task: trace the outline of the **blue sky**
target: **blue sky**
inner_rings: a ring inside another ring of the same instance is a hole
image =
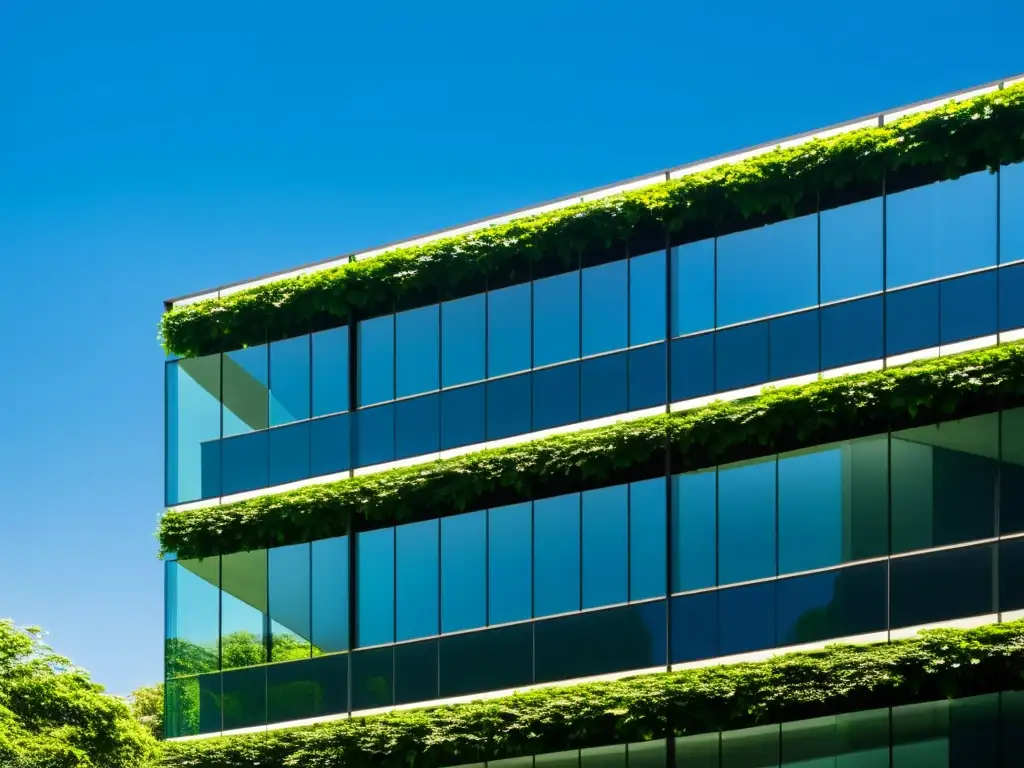
[[[1024,61],[1007,30],[1020,28],[1024,7],[996,0],[908,2],[876,7],[799,2],[789,4],[575,0],[473,3],[199,2],[156,3],[102,2],[0,3],[0,380],[0,615],[46,627],[52,643],[118,694],[162,676],[162,576],[153,535],[162,499],[162,355],[155,341],[163,299],[457,223],[1024,71]]]

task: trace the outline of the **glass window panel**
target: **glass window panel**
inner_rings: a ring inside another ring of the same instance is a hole
[[[453,632],[487,626],[487,511],[478,511],[441,519],[441,632]]]
[[[441,303],[441,328],[442,332],[441,355],[441,383],[444,388],[481,380],[486,376],[485,364],[486,316],[486,293]]]
[[[1014,539],[999,542],[999,557],[998,561],[999,579],[998,589],[999,603],[998,607],[1001,612],[1024,610],[1024,539]]]
[[[1024,162],[1011,165],[1003,166],[999,169],[1000,229],[1000,262],[1004,264],[1024,259],[1024,223],[1019,212],[1024,211]]]
[[[880,197],[820,212],[820,226],[821,302],[826,303],[873,293],[883,289],[883,220],[882,201]]]
[[[821,368],[827,370],[883,358],[883,297],[876,296],[847,303],[821,308]]]
[[[221,355],[170,361],[166,367],[166,503],[171,505],[219,495],[220,470],[221,394]],[[204,445],[207,456],[204,463]]]
[[[995,528],[995,497],[999,440],[999,414],[987,415],[892,433],[891,448],[892,480],[892,552],[903,552],[935,546],[942,546],[994,536]]]
[[[328,653],[349,650],[349,623],[348,610],[349,576],[348,537],[337,537],[312,542],[311,585],[311,621],[312,641],[315,651]]]
[[[671,613],[671,660],[673,664],[712,658],[719,656],[719,590],[714,590],[695,593],[674,598]]]
[[[629,516],[630,521],[629,538],[630,561],[629,600],[642,600],[665,595],[666,579],[666,485],[664,477],[630,483]]]
[[[310,423],[310,450],[311,476],[319,476],[344,471],[352,468],[350,444],[350,428],[351,418],[347,413],[336,416],[315,420]]]
[[[672,288],[670,321],[672,336],[678,336],[715,328],[715,239],[708,239],[702,241],[672,248],[671,255]]]
[[[944,768],[949,766],[948,736],[949,720],[949,701],[935,701],[892,708],[891,718],[892,740],[892,759],[890,765],[894,768]]]
[[[999,306],[998,315],[1000,332],[1024,328],[1024,265],[1013,266],[1001,268],[998,273],[999,291]]]
[[[221,492],[225,495],[266,487],[269,483],[269,438],[267,430],[233,437],[222,441],[221,450],[222,471]]]
[[[626,744],[613,745],[580,750],[580,761],[581,768],[627,768]]]
[[[674,340],[671,345],[671,400],[677,402],[707,395],[715,391],[715,332],[696,336]]]
[[[580,419],[583,421],[624,413],[628,410],[627,393],[627,367],[628,353],[622,352],[581,361],[581,385],[580,389],[581,409]]]
[[[887,591],[888,570],[885,562],[871,563],[780,580],[777,585],[776,625],[778,634],[776,644],[782,646],[802,644],[887,630]]]
[[[724,466],[719,469],[718,482],[718,555],[720,584],[736,583],[776,575],[776,544],[775,497],[776,463],[774,459]]]
[[[538,622],[534,625],[535,647],[535,674],[537,683],[572,679],[626,671],[638,671],[665,666],[666,611],[664,602],[659,601],[576,614]]]
[[[356,433],[354,441],[355,451],[354,467],[364,467],[394,461],[395,457],[395,442],[394,403],[358,411],[354,415]]]
[[[217,670],[219,665],[219,601],[220,567],[219,557],[200,560],[187,560],[166,562],[165,625],[166,629],[165,650],[166,676],[170,678],[195,675]]]
[[[440,450],[440,397],[436,394],[400,401],[394,404],[395,414],[395,458],[400,459],[436,453]]]
[[[886,199],[886,286],[892,288],[990,266],[996,264],[996,177],[986,170],[949,181],[940,182],[888,195]]]
[[[223,354],[222,373],[222,402],[223,436],[228,437],[266,428],[269,424],[268,349],[267,344]]]
[[[780,456],[778,467],[778,500],[779,572],[783,574],[827,567],[854,560],[883,556],[888,552],[888,440],[884,435]]]
[[[529,369],[531,365],[531,320],[532,286],[528,283],[489,292],[487,302],[488,321],[487,328],[487,352],[488,358],[487,377],[493,377]]]
[[[534,281],[533,366],[538,367],[578,358],[580,353],[580,325],[579,286],[580,276],[577,271]]]
[[[561,752],[537,755],[534,759],[534,768],[579,768],[579,750],[570,750]]]
[[[431,305],[395,314],[396,375],[396,397],[404,397],[439,389],[440,350],[439,305]]]
[[[533,563],[532,548],[533,528],[531,503],[527,502],[489,510],[488,532],[489,624],[498,624],[531,618],[532,613],[532,579]]]
[[[719,596],[719,654],[725,656],[755,651],[775,647],[777,634],[775,621],[777,581],[769,581],[721,590]]]
[[[1000,720],[1002,728],[1000,743],[1003,760],[1006,767],[1024,764],[1024,741],[1019,737],[1024,730],[1024,691],[1005,691],[1000,694],[1001,700]]]
[[[507,690],[533,684],[533,624],[525,623],[482,631],[448,636],[440,638],[440,697],[445,698],[497,690]]]
[[[267,723],[266,666],[249,669],[238,669],[223,673],[222,681],[223,729],[228,730],[264,725]]]
[[[269,549],[269,612],[271,636],[270,662],[286,661],[308,658],[312,655],[311,600],[311,581],[310,544],[301,544]]]
[[[395,646],[395,705],[436,700],[438,696],[438,642],[436,638],[426,641]]]
[[[213,733],[222,730],[221,689],[221,673],[215,673],[183,678],[167,679],[165,687],[165,733],[167,738]]]
[[[677,737],[675,741],[675,765],[679,768],[720,768],[720,734],[716,732],[683,737]]]
[[[780,725],[768,725],[721,733],[721,768],[773,768],[779,765],[780,733]]]
[[[922,624],[985,615],[995,612],[993,589],[993,552],[991,544],[975,547],[947,550],[894,559],[891,563],[890,623],[892,628],[915,626]]]
[[[666,267],[664,251],[629,258],[629,291],[630,295],[629,310],[629,345],[635,346],[665,339],[666,321]]]
[[[629,410],[639,410],[664,405],[666,401],[666,347],[663,343],[629,350]]]
[[[574,363],[537,371],[532,374],[533,396],[533,416],[532,429],[537,431],[574,423],[579,420],[579,365]]]
[[[628,340],[627,291],[629,285],[627,261],[621,260],[582,270],[582,355],[587,356],[625,348]]]
[[[716,541],[717,471],[713,470],[676,475],[671,478],[672,490],[673,592],[701,589],[716,586]]]
[[[534,616],[545,616],[580,610],[581,590],[581,530],[580,526],[581,508],[580,493],[534,501]]]
[[[781,724],[781,765],[787,768],[889,768],[890,749],[889,722],[890,709],[880,709]]]
[[[274,426],[310,418],[311,397],[310,368],[310,337],[305,335],[270,344],[270,402],[270,425]]]
[[[769,382],[769,322],[761,322],[737,327],[718,332],[716,343],[716,374],[715,387],[717,391],[726,391]]]
[[[304,422],[268,430],[269,445],[269,486],[292,482],[310,477],[311,464],[310,459],[311,443],[310,422]]]
[[[808,215],[720,237],[717,246],[717,323],[719,327],[813,306],[818,303],[818,224],[816,215]]]
[[[396,641],[436,635],[439,631],[439,520],[430,520],[422,522],[402,525],[396,528]]]
[[[1000,709],[1000,698],[998,693],[984,695],[949,701],[949,760],[951,766],[967,768],[980,765],[995,766],[1003,764],[999,741],[1001,728],[999,723]]]
[[[268,590],[268,554],[265,549],[222,556],[221,631],[222,670],[264,664],[267,660],[268,620],[267,610]]]
[[[348,658],[344,653],[297,662],[271,665],[267,669],[268,709],[268,720],[270,724],[345,713],[348,709]]]
[[[583,608],[590,608],[627,602],[629,528],[628,524],[629,488],[626,484],[588,491],[582,494],[583,533],[582,552],[583,574]]]
[[[940,284],[940,340],[943,345],[996,333],[997,329],[997,274],[994,270],[945,281]]]
[[[485,384],[478,384],[473,386],[444,391],[441,395],[441,449],[445,450],[484,442],[486,438],[485,433]]]
[[[939,285],[935,283],[886,294],[886,355],[890,356],[938,346],[939,342]]]
[[[789,315],[773,319],[769,324],[769,342],[770,358],[769,375],[771,380],[778,380],[816,372],[820,369],[819,356],[819,310]]]
[[[357,403],[359,407],[392,400],[395,395],[395,315],[389,315],[359,322],[357,329]]]
[[[347,326],[312,334],[312,416],[320,416],[349,410],[349,343]]]
[[[487,440],[500,439],[520,434],[525,434],[531,432],[531,373],[487,382]]]
[[[352,677],[351,704],[353,712],[392,706],[394,702],[394,646],[355,651],[351,659],[351,671]]]
[[[369,646],[394,642],[395,634],[395,528],[358,532],[356,541],[357,567],[357,646]]]

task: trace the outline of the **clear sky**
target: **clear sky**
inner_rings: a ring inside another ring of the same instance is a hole
[[[882,4],[567,0],[414,3],[196,0],[167,3],[1,0],[0,5],[0,576],[0,615],[48,628],[51,642],[118,694],[162,676],[162,575],[153,535],[162,500],[162,355],[155,340],[161,300],[495,213],[1021,72],[1024,60],[1011,32],[1024,23],[1024,5],[1003,0],[912,0]]]

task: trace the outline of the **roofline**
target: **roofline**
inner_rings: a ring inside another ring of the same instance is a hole
[[[393,241],[383,245],[326,258],[295,267],[280,270],[257,277],[225,284],[212,289],[201,290],[164,301],[165,312],[180,303],[217,297],[224,291],[272,281],[306,271],[318,271],[354,261],[364,254],[376,254],[409,245],[415,241],[438,238],[467,228],[480,229],[498,220],[526,216],[549,207],[559,207],[580,202],[584,198],[645,181],[652,185],[699,166],[712,166],[737,159],[743,155],[769,150],[783,144],[800,141],[822,133],[837,131],[850,126],[877,120],[879,125],[883,124],[884,118],[930,106],[938,106],[945,102],[968,94],[972,95],[1024,81],[1023,73],[900,106],[872,113],[868,115],[766,142],[661,170],[629,178],[509,211],[438,229],[424,234]]]

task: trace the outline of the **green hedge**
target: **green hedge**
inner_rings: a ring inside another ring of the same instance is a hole
[[[362,768],[412,766],[430,768],[566,750],[644,741],[670,734],[682,736],[1008,690],[1024,688],[1024,620],[967,630],[930,630],[906,641],[865,646],[833,645],[821,651],[785,654],[763,662],[716,666],[565,687],[540,689],[499,699],[393,713],[248,736],[234,736],[165,744],[165,768],[224,768],[247,765]]]
[[[710,233],[740,228],[744,220],[778,219],[816,208],[819,196],[855,195],[880,185],[884,173],[914,174],[920,180],[954,179],[971,170],[1024,160],[1024,84],[899,119],[883,127],[869,127],[715,168],[637,190],[414,247],[397,249],[373,258],[267,284],[168,310],[161,319],[160,336],[168,353],[189,357],[236,349],[309,332],[311,328],[342,324],[353,310],[366,315],[389,313],[396,306],[412,306],[479,292],[486,280],[519,281],[526,279],[531,264],[548,273],[573,267],[582,253],[631,246],[633,251],[663,246],[666,232]]]
[[[717,402],[685,412],[656,416],[426,463],[201,509],[168,511],[162,518],[158,535],[162,553],[173,552],[186,559],[299,543],[342,535],[348,531],[350,515],[361,528],[430,518],[548,496],[664,473],[666,445],[670,446],[673,472],[681,472],[794,449],[976,414],[1024,403],[1024,343],[1016,343],[867,373],[820,380],[807,385],[765,389],[759,396],[746,400]]]

